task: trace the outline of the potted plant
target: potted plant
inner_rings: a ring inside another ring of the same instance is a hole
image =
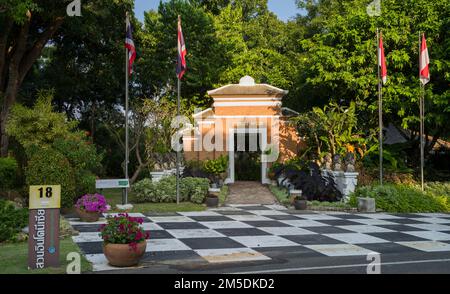
[[[98,221],[99,217],[100,217],[101,213],[105,212],[109,209],[105,198],[102,194],[94,193],[96,194],[86,194],[79,198],[75,206],[76,211],[82,221],[89,222],[93,222]]]
[[[217,207],[219,203],[219,197],[220,189],[218,188],[211,188],[208,190],[208,194],[205,199],[205,203],[207,207]]]
[[[119,214],[116,216],[107,218],[107,223],[102,225],[100,229],[100,235],[103,240],[103,252],[110,265],[121,267],[133,266],[139,263],[146,250],[147,241],[145,240],[149,238],[149,234],[140,226],[143,222],[142,218],[131,217],[126,213],[124,214]]]
[[[307,208],[307,200],[305,196],[296,196],[294,199],[294,206],[296,210],[306,210]]]
[[[218,159],[207,160],[203,163],[203,167],[204,171],[208,173],[211,177],[212,185],[214,188],[218,188],[222,186],[225,179],[227,175],[228,161],[228,157],[223,155],[222,155],[217,158]]]

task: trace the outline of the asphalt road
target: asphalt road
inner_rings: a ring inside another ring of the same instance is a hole
[[[374,269],[373,264],[369,266],[373,261],[361,256],[339,257],[303,257],[293,253],[286,254],[286,252],[280,251],[273,251],[268,254],[273,258],[269,261],[247,262],[236,262],[224,264],[203,264],[191,263],[186,260],[173,261],[169,264],[164,262],[144,263],[141,268],[109,271],[104,271],[100,273],[121,274],[231,274],[367,274],[369,270],[372,274]],[[434,252],[430,253],[416,252],[412,252],[403,253],[395,252],[393,253],[380,254],[380,261],[381,265],[379,268],[381,274],[450,274],[450,252]]]

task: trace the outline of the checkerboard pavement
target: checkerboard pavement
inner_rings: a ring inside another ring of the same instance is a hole
[[[364,256],[371,252],[383,254],[387,249],[390,253],[410,251],[423,252],[450,252],[450,214],[431,214],[427,213],[409,214],[324,212],[293,211],[277,205],[230,205],[230,206],[198,212],[183,212],[167,214],[147,214],[133,213],[129,215],[144,218],[143,228],[151,234],[142,264],[153,263],[177,264],[186,263],[214,264],[228,262],[266,262],[271,260],[273,252],[315,257]],[[71,224],[81,234],[72,237],[92,264],[94,271],[117,269],[109,266],[102,252],[102,241],[98,234],[99,226],[106,221],[102,218],[96,223],[84,223],[76,219],[69,219]]]

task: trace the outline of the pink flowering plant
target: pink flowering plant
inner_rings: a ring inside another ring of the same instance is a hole
[[[94,194],[86,194],[79,198],[75,206],[76,208],[89,212],[95,212],[102,213],[107,211],[108,210],[108,206],[105,197],[100,194],[96,193]]]
[[[127,213],[123,213],[113,217],[111,216],[107,217],[107,223],[100,226],[100,235],[105,243],[120,244],[129,244],[131,249],[136,250],[137,244],[149,238],[149,233],[147,232],[140,226],[143,222],[143,218],[134,217],[130,217]]]

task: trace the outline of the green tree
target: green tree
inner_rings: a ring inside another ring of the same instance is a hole
[[[212,14],[207,12],[200,6],[185,0],[172,0],[160,4],[157,12],[151,11],[146,13],[143,30],[143,54],[141,60],[137,64],[136,68],[142,83],[150,83],[143,88],[143,96],[156,98],[168,95],[176,98],[176,76],[175,72],[177,53],[177,23],[178,15],[181,15],[183,32],[187,50],[187,72],[183,78],[182,98],[194,105],[203,106],[208,106],[210,101],[205,92],[211,89],[212,85],[217,81],[222,62],[222,51],[216,38]]]
[[[0,35],[0,99],[1,103],[0,122],[0,156],[6,156],[8,151],[8,139],[5,128],[10,111],[16,100],[20,89],[26,77],[42,53],[46,45],[51,40],[53,45],[62,42],[73,45],[66,51],[76,55],[77,49],[84,47],[91,48],[106,43],[105,47],[115,42],[119,43],[123,40],[104,38],[119,30],[115,29],[106,30],[108,24],[119,24],[118,14],[108,13],[121,11],[121,15],[124,15],[126,10],[131,10],[133,2],[132,0],[119,0],[115,1],[103,0],[90,1],[87,5],[82,2],[82,17],[66,17],[66,7],[72,0],[55,1],[51,0],[23,0],[19,1],[11,0],[6,0],[0,3],[0,25],[2,29]],[[91,65],[80,57],[78,66],[82,69],[78,72],[84,73],[88,72]],[[66,89],[77,89],[79,85],[74,86],[72,81],[72,85],[66,85]],[[96,58],[92,58],[100,63],[102,54],[97,53]],[[90,46],[89,39],[95,36],[90,42],[99,41],[94,45]],[[68,62],[59,64],[63,66],[69,64],[69,69],[72,65]],[[63,76],[68,73],[59,71],[58,75]],[[103,64],[114,66],[110,61]],[[78,44],[71,43],[70,39]],[[103,37],[100,41],[99,34]],[[99,28],[106,28],[100,31]],[[76,80],[76,76],[71,77]]]
[[[225,50],[224,54],[225,64],[221,71],[218,86],[228,83],[236,83],[242,76],[249,75],[255,78],[256,82],[265,83],[269,83],[285,89],[290,89],[292,85],[295,69],[291,61],[290,54],[286,52],[287,36],[286,24],[278,20],[275,15],[271,13],[267,10],[267,6],[263,9],[259,10],[246,20],[244,10],[242,3],[235,6],[231,4],[222,9],[221,13],[215,18],[216,35]]]
[[[359,0],[339,1],[335,0],[319,1],[305,1],[299,1],[299,7],[307,9],[307,16],[298,16],[306,25],[305,39],[298,41],[301,45],[297,61],[296,95],[297,99],[288,101],[290,105],[298,110],[305,110],[313,106],[321,106],[327,104],[330,99],[344,105],[349,105],[350,101],[355,101],[360,122],[368,129],[375,129],[377,124],[377,81],[376,28],[382,28],[388,69],[388,83],[383,87],[384,115],[385,124],[390,122],[412,131],[409,139],[418,145],[418,103],[419,91],[418,70],[418,32],[425,32],[430,53],[432,81],[426,86],[426,133],[433,138],[426,143],[426,154],[440,136],[448,137],[450,129],[446,122],[449,117],[450,108],[448,103],[450,95],[449,84],[450,53],[448,45],[450,4],[446,2],[419,0],[400,1],[396,0],[386,0],[382,2],[382,12],[380,17],[369,17],[366,12],[367,1]]]
[[[44,180],[39,184],[44,184],[57,179],[60,171],[62,181],[74,181],[75,185],[71,188],[76,195],[94,191],[95,185],[95,174],[101,173],[101,156],[97,153],[95,145],[86,139],[84,132],[77,130],[78,121],[68,120],[65,114],[53,111],[52,100],[52,92],[40,91],[34,107],[28,108],[20,104],[14,106],[7,124],[7,134],[15,138],[24,149],[28,160],[27,165],[27,184],[34,183],[40,179]],[[59,162],[53,167],[45,167],[52,159]],[[71,171],[63,171],[64,167],[69,166]],[[46,161],[41,163],[38,158]],[[70,195],[69,202],[74,198]]]

